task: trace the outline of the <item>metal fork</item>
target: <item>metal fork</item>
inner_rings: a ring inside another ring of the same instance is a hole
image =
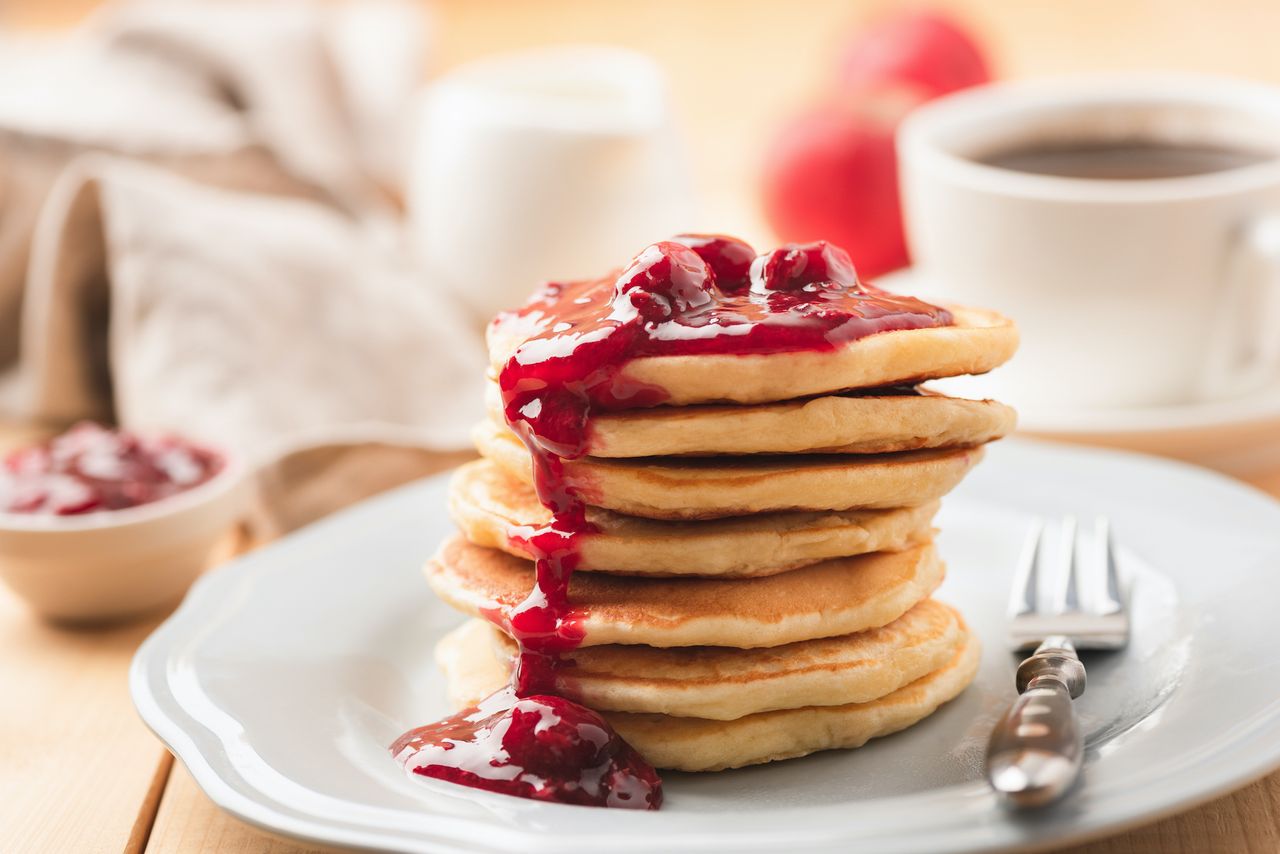
[[[1127,644],[1130,626],[1126,603],[1121,595],[1110,525],[1104,517],[1096,522],[1092,559],[1081,560],[1078,525],[1072,516],[1061,522],[1060,553],[1056,568],[1046,557],[1045,521],[1038,521],[1029,536],[1014,583],[1009,642],[1015,652],[1036,651],[1018,666],[1016,680],[1019,696],[992,732],[986,755],[986,775],[993,788],[1015,807],[1036,807],[1055,802],[1069,790],[1079,775],[1083,756],[1083,738],[1072,701],[1085,691],[1086,674],[1075,650],[1119,650]],[[1054,596],[1046,603],[1039,591],[1041,575],[1049,579],[1053,569],[1058,569]],[[1092,596],[1081,596],[1081,578],[1088,578],[1084,590]]]

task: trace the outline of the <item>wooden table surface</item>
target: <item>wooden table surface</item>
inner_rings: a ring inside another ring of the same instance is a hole
[[[0,589],[0,852],[295,852],[307,850],[263,834],[220,813],[140,722],[128,698],[126,675],[131,655],[159,619],[102,631],[54,629],[31,616],[8,592]],[[451,0],[435,4],[436,70],[498,50],[551,42],[602,41],[632,45],[653,55],[671,74],[678,117],[688,132],[700,187],[707,199],[705,228],[757,236],[763,234],[750,188],[769,127],[819,89],[839,34],[883,4],[857,0],[790,0],[786,3],[662,0],[605,3],[598,0]],[[1074,0],[1070,3],[958,0],[936,4],[953,8],[985,37],[1004,76],[1136,68],[1171,68],[1237,74],[1280,83],[1280,53],[1273,44],[1280,27],[1280,5],[1268,0],[1237,0],[1231,4],[1154,0]],[[1226,851],[1271,854],[1280,850],[1280,779],[1279,773],[1193,811],[1071,850],[1075,854]],[[95,0],[7,0],[0,8],[0,23],[45,27],[71,24],[99,3]],[[37,435],[31,426],[0,425],[0,447]],[[1255,477],[1258,486],[1280,497],[1280,471]]]

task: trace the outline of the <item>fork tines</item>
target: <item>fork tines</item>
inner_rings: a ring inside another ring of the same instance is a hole
[[[1059,526],[1056,560],[1049,559],[1045,520],[1037,520],[1028,537],[1015,579],[1011,607],[1011,645],[1017,650],[1032,649],[1050,635],[1067,635],[1078,649],[1116,649],[1126,645],[1129,632],[1129,618],[1119,582],[1115,549],[1108,520],[1100,516],[1095,524],[1092,537],[1086,539],[1074,517],[1065,517]],[[1047,598],[1042,591],[1042,577],[1052,585],[1053,595]]]

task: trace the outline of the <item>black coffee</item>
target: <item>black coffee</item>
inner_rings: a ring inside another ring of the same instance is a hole
[[[1219,172],[1260,163],[1275,156],[1258,150],[1201,145],[1136,140],[1109,142],[1054,143],[1007,149],[979,158],[978,163],[1020,172],[1072,178],[1130,180],[1174,178]]]

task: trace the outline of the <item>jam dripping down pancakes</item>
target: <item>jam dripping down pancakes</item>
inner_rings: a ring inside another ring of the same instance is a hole
[[[563,655],[582,645],[583,617],[569,600],[569,582],[581,562],[581,538],[595,532],[584,501],[565,474],[565,461],[584,456],[590,413],[656,406],[669,399],[663,387],[626,381],[621,369],[631,360],[649,356],[752,355],[777,352],[826,351],[877,333],[949,326],[954,319],[948,310],[861,283],[846,252],[825,242],[786,246],[760,256],[742,241],[720,236],[685,235],[647,247],[618,275],[595,281],[547,285],[524,307],[495,321],[527,324],[528,333],[497,372],[504,420],[532,455],[534,492],[551,517],[546,524],[513,529],[509,535],[535,562],[535,584],[521,604],[484,613],[517,644],[510,684],[475,706],[445,720],[405,733],[391,752],[416,774],[519,796],[579,804],[657,809],[663,800],[659,776],[598,714],[555,693]]]

